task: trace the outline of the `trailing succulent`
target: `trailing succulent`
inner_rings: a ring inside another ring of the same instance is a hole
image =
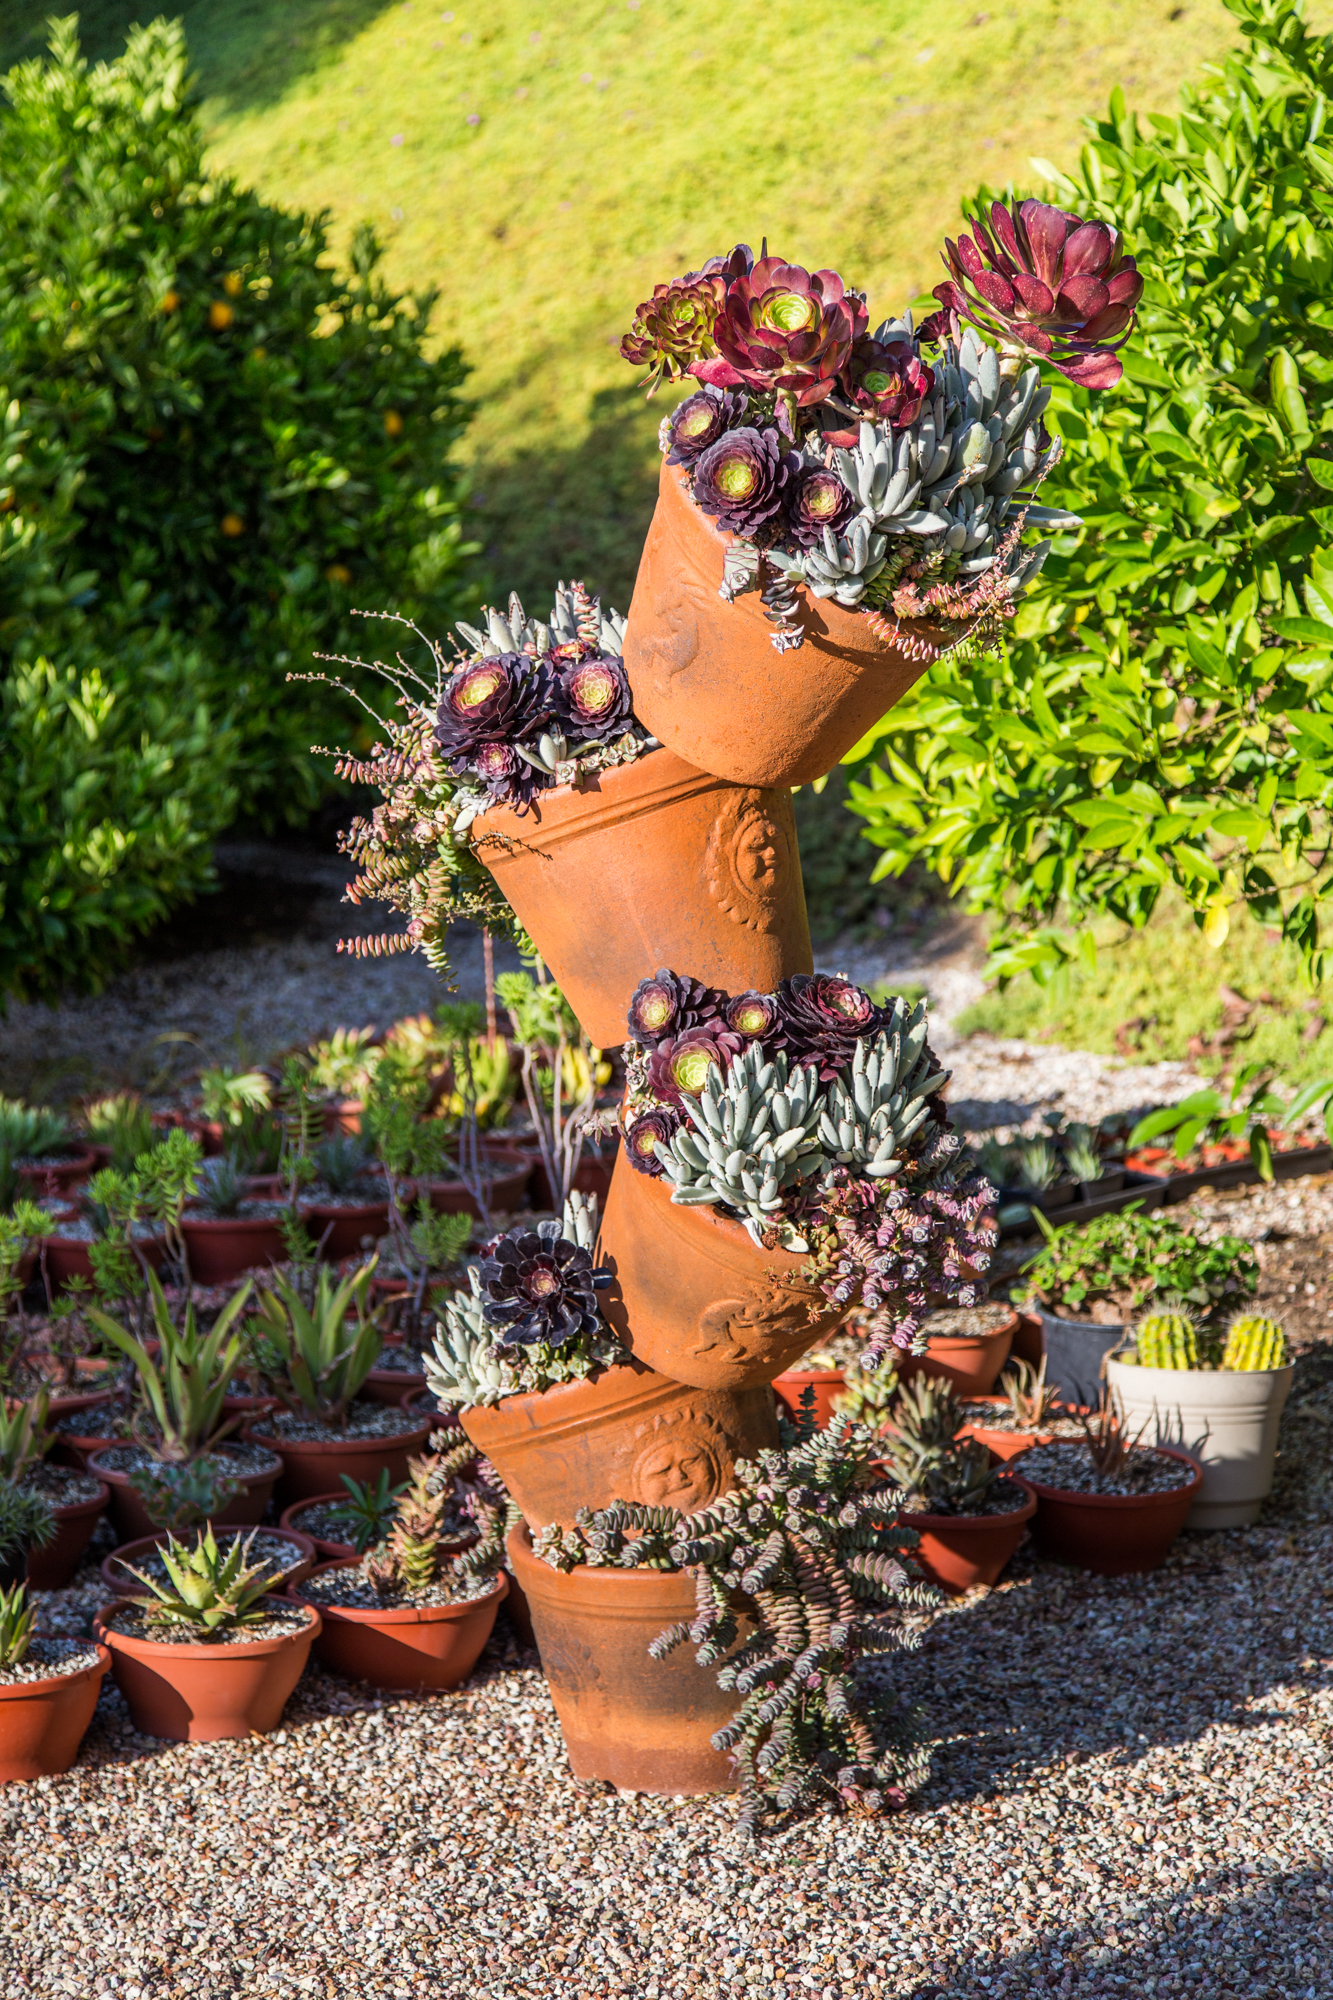
[[[435,1343],[424,1359],[428,1383],[441,1408],[491,1407],[510,1395],[538,1392],[624,1360],[624,1350],[601,1319],[595,1295],[612,1281],[609,1268],[595,1265],[591,1253],[596,1234],[596,1205],[593,1197],[571,1196],[561,1223],[546,1220],[533,1229],[521,1226],[494,1240],[480,1261],[468,1267],[467,1289],[455,1292],[446,1302]]]
[[[990,225],[945,246],[949,280],[936,289],[941,308],[918,328],[909,313],[869,331],[865,298],[831,271],[810,272],[742,244],[641,303],[620,351],[631,362],[649,364],[648,394],[663,380],[690,379],[692,392],[661,425],[659,444],[669,462],[682,468],[694,502],[729,537],[721,595],[760,589],[779,651],[802,645],[804,636],[798,588],[869,614],[876,630],[925,660],[969,642],[992,645],[1045,560],[1050,544],[1022,545],[1026,528],[1078,526],[1077,517],[1033,505],[1033,495],[1061,452],[1041,422],[1051,389],[1041,386],[1041,361],[1093,390],[1112,386],[1122,371],[1114,350],[1129,336],[1143,285],[1117,233],[1030,200],[1010,212],[995,204]]]
[[[861,1659],[914,1644],[910,1629],[877,1618],[875,1608],[890,1603],[908,1610],[935,1601],[911,1562],[916,1535],[895,1525],[895,1506],[871,1468],[881,1446],[871,1431],[839,1416],[822,1432],[803,1417],[781,1446],[735,1466],[736,1487],[708,1508],[685,1517],[672,1509],[617,1502],[603,1511],[579,1510],[572,1528],[549,1527],[534,1538],[534,1552],[559,1571],[582,1565],[694,1571],[697,1614],[660,1635],[649,1650],[657,1660],[688,1640],[702,1665],[717,1667],[719,1685],[737,1695],[736,1716],[712,1741],[731,1753],[739,1772],[741,1824],[753,1831],[766,1802],[783,1811],[824,1795],[871,1812],[900,1806],[922,1775],[921,1760],[905,1747],[889,1693],[857,1670]]]
[[[774,993],[730,996],[663,968],[637,988],[629,1007],[622,1127],[630,1167],[668,1182],[679,1205],[711,1205],[743,1222],[756,1246],[809,1255],[807,1274],[832,1303],[866,1308],[865,1366],[872,1372],[889,1347],[917,1342],[925,1312],[943,1300],[975,1305],[994,1239],[994,1189],[971,1165],[948,1126],[939,1093],[946,1079],[929,1048],[924,1008],[896,998],[882,1006],[848,979],[806,974],[783,981]]]
[[[476,852],[471,828],[477,816],[496,804],[538,813],[541,794],[557,785],[579,785],[595,769],[633,761],[657,743],[633,718],[628,681],[620,654],[625,622],[577,583],[559,585],[549,621],[530,620],[516,594],[505,611],[488,609],[484,626],[457,625],[465,650],[455,659],[406,620],[398,620],[429,652],[427,668],[420,673],[399,654],[395,664],[344,659],[337,663],[375,673],[393,689],[400,715],[387,720],[350,685],[322,675],[362,704],[383,738],[369,756],[333,751],[338,777],[379,790],[382,802],[352,822],[340,845],[358,864],[348,901],[382,900],[407,919],[404,931],[345,941],[339,948],[367,957],[419,948],[440,976],[448,976],[447,931],[461,917],[529,948],[525,935]]]

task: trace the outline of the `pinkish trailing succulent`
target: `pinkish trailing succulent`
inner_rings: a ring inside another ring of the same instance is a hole
[[[1009,348],[1040,356],[1071,380],[1091,389],[1111,388],[1123,373],[1116,352],[1131,333],[1143,286],[1134,258],[1124,255],[1122,235],[1101,222],[1083,220],[1039,201],[1027,200],[1010,211],[997,201],[990,210],[990,231],[974,222],[975,238],[946,239],[945,261],[951,278],[934,289],[943,309],[921,328],[921,338],[938,337],[965,318]]]

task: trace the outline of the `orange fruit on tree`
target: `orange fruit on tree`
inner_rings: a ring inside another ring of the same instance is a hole
[[[386,434],[392,438],[396,438],[402,433],[404,426],[404,421],[400,413],[394,410],[385,411],[383,422]]]
[[[245,521],[241,516],[233,512],[229,512],[223,516],[220,524],[222,533],[231,538],[237,538],[245,533]]]
[[[234,318],[233,308],[224,301],[214,300],[209,305],[209,322],[214,331],[225,331],[231,324]]]

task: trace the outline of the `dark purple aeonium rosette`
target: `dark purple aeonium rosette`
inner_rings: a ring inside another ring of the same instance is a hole
[[[856,342],[840,379],[841,392],[866,421],[887,423],[894,428],[904,428],[915,421],[934,388],[934,371],[920,360],[909,340],[881,341],[866,336]]]
[[[435,737],[450,768],[459,773],[469,765],[480,746],[499,742],[511,744],[533,738],[548,724],[552,711],[552,680],[546,669],[523,654],[501,654],[473,661],[450,678],[437,712]]]
[[[787,520],[792,539],[803,549],[822,543],[825,531],[840,533],[855,512],[856,504],[852,494],[836,472],[818,467],[811,467],[801,472],[787,489]]]
[[[715,1066],[725,1071],[744,1045],[742,1037],[718,1023],[689,1029],[678,1036],[662,1041],[651,1055],[649,1067],[649,1089],[661,1103],[682,1108],[686,1097],[698,1097],[703,1091],[711,1068]]]
[[[739,244],[727,255],[709,258],[700,270],[654,287],[653,296],[638,306],[630,332],[622,339],[620,353],[629,362],[649,366],[648,393],[651,397],[662,379],[678,379],[693,363],[718,355],[712,332],[725,301],[728,284],[749,271],[754,261],[749,245]]]
[[[747,402],[745,394],[706,387],[685,399],[667,421],[667,463],[677,465],[692,465],[706,449],[725,433],[743,423]]]
[[[703,512],[715,516],[718,530],[752,538],[783,513],[787,488],[800,462],[794,453],[787,451],[776,428],[757,429],[748,425],[726,433],[702,453],[694,466],[693,499]]]
[[[679,1113],[665,1106],[639,1113],[629,1120],[624,1127],[625,1152],[631,1166],[636,1170],[652,1177],[661,1177],[664,1169],[656,1149],[659,1142],[668,1146],[683,1122]]]
[[[640,982],[631,999],[627,1017],[630,1038],[649,1046],[703,1024],[717,1022],[726,996],[721,991],[707,987],[701,981],[660,968],[655,975]]]
[[[723,1009],[723,1021],[728,1028],[749,1040],[762,1040],[773,1032],[778,1020],[778,1008],[775,995],[750,990],[730,998]]]
[[[828,975],[801,975],[782,981],[776,993],[778,1019],[772,1038],[775,1047],[785,1050],[791,1064],[815,1064],[821,1081],[829,1081],[852,1062],[858,1041],[879,1031],[887,1018],[863,989],[848,980]]]
[[[551,1220],[540,1222],[535,1230],[517,1230],[493,1242],[479,1267],[484,1321],[496,1331],[495,1346],[502,1348],[548,1344],[556,1348],[582,1335],[596,1334],[602,1324],[595,1294],[613,1281],[610,1269],[594,1266],[590,1254],[561,1236],[560,1223]]]
[[[575,741],[611,741],[625,734],[632,724],[632,694],[621,658],[598,655],[566,666],[558,675],[554,692],[556,714],[568,739]]]
[[[729,376],[714,363],[693,364],[689,372],[721,386],[744,383],[761,393],[773,392],[803,408],[824,400],[830,393],[856,339],[865,331],[867,316],[864,300],[832,270],[811,272],[776,257],[764,257],[750,272],[731,281],[712,332],[720,359],[732,372]]]

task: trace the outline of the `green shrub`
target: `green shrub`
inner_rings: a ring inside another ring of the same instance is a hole
[[[1074,941],[1060,926],[1106,915],[1138,928],[1172,886],[1212,944],[1221,943],[1237,906],[1279,928],[1317,980],[1333,968],[1319,937],[1333,771],[1333,551],[1333,495],[1333,146],[1325,129],[1333,72],[1333,38],[1311,35],[1292,0],[1225,0],[1240,24],[1244,47],[1182,98],[1180,117],[1138,120],[1117,90],[1070,177],[1042,167],[1061,205],[1120,225],[1147,281],[1140,328],[1124,352],[1125,380],[1100,399],[1060,381],[1048,413],[1069,451],[1041,497],[1079,511],[1086,527],[1063,537],[1019,617],[1004,661],[943,662],[879,728],[886,755],[852,791],[887,874],[924,855],[979,908],[1002,916],[993,968],[1002,977],[1030,968],[1043,978],[1073,956],[1096,962],[1091,929]]]

